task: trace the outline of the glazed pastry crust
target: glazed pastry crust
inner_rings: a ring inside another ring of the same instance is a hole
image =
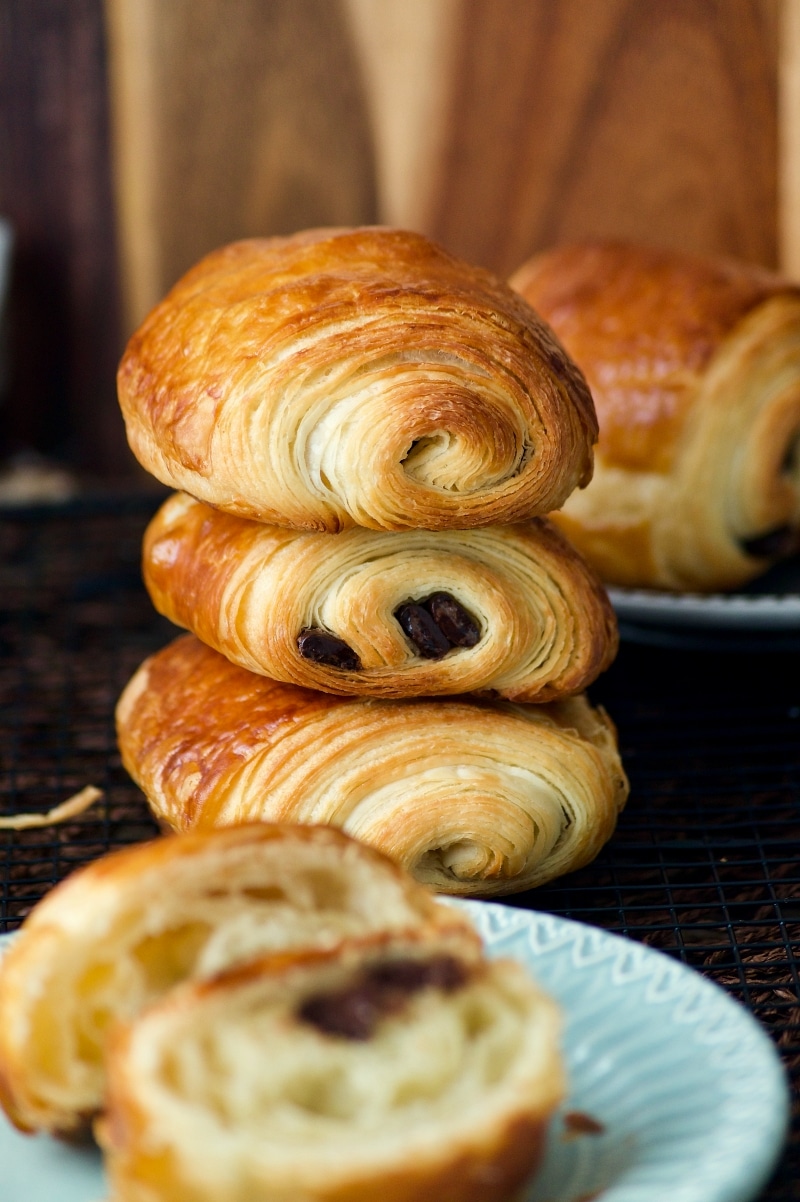
[[[760,268],[623,244],[560,246],[527,262],[510,281],[547,320],[584,371],[594,396],[600,428],[595,475],[589,489],[568,499],[554,519],[607,581],[620,585],[703,591],[733,588],[762,573],[777,556],[763,546],[753,553],[752,541],[780,529],[787,554],[796,546],[800,522],[800,288]]]
[[[103,1056],[108,1032],[116,1020],[127,1019],[181,980],[204,978],[268,952],[336,946],[344,940],[375,932],[414,932],[454,941],[466,954],[479,945],[477,936],[460,916],[442,906],[386,858],[330,828],[253,824],[162,839],[108,855],[73,874],[46,896],[28,917],[0,969],[0,1102],[11,1120],[22,1129],[69,1133],[80,1132],[101,1103],[104,1086]]]
[[[113,1202],[359,1202],[380,1198],[386,1202],[508,1202],[539,1161],[548,1120],[564,1093],[564,1076],[558,1047],[560,1022],[556,1007],[513,961],[457,961],[464,979],[455,989],[424,988],[358,1041],[331,1034],[302,1020],[302,1007],[309,999],[339,995],[368,974],[400,963],[429,962],[440,950],[435,943],[407,944],[394,940],[389,947],[343,948],[333,954],[256,963],[204,985],[183,987],[115,1034],[110,1051],[108,1116],[97,1131],[106,1155]]]
[[[453,257],[417,233],[373,227],[350,230],[315,230],[288,237],[242,241],[208,255],[177,284],[129,341],[118,372],[118,390],[131,448],[143,466],[160,480],[231,513],[289,527],[331,532],[354,525],[383,530],[463,528],[518,521],[553,509],[591,476],[596,419],[586,382],[538,316],[502,281]]]
[[[173,830],[190,830],[261,819],[334,825],[386,853],[438,892],[491,895],[525,890],[591,861],[612,833],[628,792],[612,722],[582,696],[543,707],[455,698],[396,701],[337,697],[260,677],[234,665],[190,636],[184,636],[145,662],[124,691],[117,708],[118,738],[124,765],[146,795],[157,818]]]
[[[143,577],[155,607],[177,625],[185,627],[233,662],[271,678],[337,694],[391,698],[487,691],[512,700],[541,703],[581,692],[612,662],[618,647],[617,623],[603,586],[559,532],[543,518],[519,525],[464,531],[386,533],[354,529],[334,535],[300,533],[223,514],[181,493],[167,500],[146,531],[143,552]],[[439,659],[424,658],[394,616],[401,604],[420,601],[440,591],[454,597],[477,622],[482,636],[475,647],[454,647]],[[353,671],[302,658],[297,637],[306,628],[321,628],[340,639],[357,654],[361,667]]]

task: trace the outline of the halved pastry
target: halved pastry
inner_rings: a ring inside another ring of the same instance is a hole
[[[619,585],[702,591],[733,589],[759,574],[777,560],[800,549],[800,287],[752,265],[702,259],[640,246],[602,243],[559,247],[534,258],[516,272],[511,283],[539,310],[586,373],[596,403],[600,432],[594,479],[586,492],[570,496],[554,519],[606,580]]]
[[[417,1202],[508,1202],[538,1163],[548,1120],[564,1094],[557,1009],[515,961],[466,958],[436,944],[394,941],[386,946],[359,947],[256,963],[203,984],[182,987],[113,1035],[110,1046],[108,1112],[98,1129],[115,1202]]]
[[[461,528],[516,521],[551,510],[590,478],[597,421],[585,381],[541,320],[504,282],[452,256],[417,233],[377,228],[309,230],[292,236],[242,241],[210,254],[181,279],[131,338],[118,371],[118,390],[131,448],[144,467],[159,479],[231,513],[297,528],[331,532],[354,524],[380,530]]]
[[[377,931],[419,929],[469,947],[479,942],[463,918],[441,905],[386,858],[332,829],[251,825],[162,839],[113,853],[74,873],[45,897],[30,914],[0,968],[0,1103],[18,1127],[64,1133],[79,1131],[101,1104],[105,1080],[103,1058],[106,1035],[115,1020],[131,1016],[180,981],[205,977],[269,951],[337,945],[342,939]]]
[[[150,524],[144,539],[144,579],[157,610],[239,665],[276,679],[334,693],[394,697],[488,691],[513,700],[541,702],[572,695],[586,688],[614,659],[618,639],[615,618],[604,589],[582,559],[547,520],[469,531],[411,531],[392,533],[353,529],[335,535],[289,531],[221,513],[181,493],[168,500]]]
[[[159,821],[177,830],[222,826],[257,819],[334,825],[385,852],[436,891],[461,894],[502,894],[533,887],[591,861],[612,833],[628,792],[612,723],[601,709],[593,709],[583,696],[541,707],[457,697],[395,701],[338,697],[267,679],[239,668],[191,636],[184,636],[147,660],[125,688],[117,708],[118,739],[125,767],[146,795]]]

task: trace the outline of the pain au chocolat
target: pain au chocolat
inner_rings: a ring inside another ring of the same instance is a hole
[[[595,474],[589,489],[566,500],[555,520],[607,581],[619,585],[705,592],[736,588],[800,547],[800,287],[752,265],[699,258],[640,246],[602,243],[557,247],[530,260],[510,281],[546,319],[585,373],[595,399],[600,429]]]
[[[306,231],[292,236],[241,241],[209,255],[180,280],[131,338],[118,369],[118,391],[131,448],[144,467],[160,480],[230,513],[295,528],[333,532],[354,525],[383,530],[463,528],[513,522],[550,511],[590,478],[597,428],[591,397],[582,376],[536,313],[502,281],[457,259],[419,234],[377,227]]]
[[[524,702],[550,701],[582,691],[610,664],[617,650],[617,623],[604,589],[580,556],[545,518],[516,525],[466,531],[409,531],[394,533],[354,529],[335,534],[297,532],[224,514],[182,493],[169,498],[151,523],[144,538],[143,565],[145,582],[157,610],[239,665],[272,678],[334,693],[390,698],[486,691]]]
[[[566,1089],[559,1047],[559,1011],[513,960],[469,957],[431,940],[396,939],[259,961],[208,982],[183,986],[116,1031],[110,1041],[107,1113],[97,1131],[106,1158],[112,1202],[415,1202],[510,1202],[540,1159],[549,1120]]]
[[[251,824],[157,840],[108,855],[71,875],[34,908],[4,959],[0,973],[0,1102],[13,1122],[23,1129],[79,1133],[101,1105],[105,1083],[104,1055],[108,1033],[116,1021],[131,1019],[146,1005],[185,979],[205,979],[264,954],[339,946],[342,940],[376,933],[414,931],[470,950],[480,942],[466,920],[434,899],[387,858],[332,829]]]
[[[613,726],[603,711],[591,707],[584,696],[540,706],[464,698],[389,700],[335,696],[264,678],[234,665],[190,635],[182,637],[144,662],[122,694],[117,709],[117,731],[123,762],[163,824],[179,831],[261,820],[331,824],[383,851],[439,893],[501,895],[526,889],[590,862],[611,835],[628,792]]]

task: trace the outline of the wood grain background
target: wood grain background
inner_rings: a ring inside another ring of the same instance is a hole
[[[549,242],[591,235],[618,235],[790,267],[800,275],[800,154],[799,0],[325,0],[105,0],[5,0],[0,6],[0,208],[18,225],[18,325],[13,393],[0,410],[0,434],[66,450],[97,471],[120,472],[127,462],[113,395],[113,369],[124,335],[187,266],[209,249],[238,236],[285,232],[311,225],[380,221],[428,231],[452,250],[505,274]]]

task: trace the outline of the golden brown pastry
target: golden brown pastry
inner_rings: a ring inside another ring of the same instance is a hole
[[[147,660],[126,687],[117,708],[118,739],[125,767],[146,795],[160,822],[179,830],[227,825],[254,819],[332,824],[386,853],[440,893],[499,895],[526,889],[588,863],[610,837],[628,791],[612,724],[601,710],[593,710],[583,696],[543,707],[455,698],[390,701],[334,696],[267,679],[237,667],[191,636],[184,636]]]
[[[266,522],[309,530],[334,531],[354,525],[384,530],[462,528],[517,521],[553,509],[590,477],[597,421],[585,381],[536,314],[502,281],[453,257],[417,233],[375,227],[350,230],[314,230],[288,237],[242,241],[208,255],[177,284],[130,340],[119,369],[118,390],[131,448],[144,467],[159,479],[227,511]]]
[[[394,941],[387,946],[345,947],[335,952],[258,962],[204,984],[183,986],[113,1035],[110,1048],[108,1114],[97,1131],[105,1152],[113,1202],[420,1202],[508,1202],[539,1161],[548,1120],[564,1094],[564,1075],[558,1048],[559,1018],[556,1007],[512,960],[477,961],[430,942]]]
[[[276,950],[335,946],[345,939],[373,932],[416,930],[471,948],[479,940],[459,914],[441,905],[386,858],[329,828],[250,825],[163,839],[106,856],[77,872],[48,894],[29,915],[0,968],[0,1101],[12,1121],[23,1129],[78,1132],[100,1105],[104,1086],[104,1047],[109,1029],[182,980],[209,977],[230,966]]]
[[[143,560],[144,579],[157,610],[239,665],[272,678],[338,694],[402,697],[487,690],[512,700],[541,702],[572,695],[586,688],[613,659],[619,642],[614,614],[603,587],[581,558],[545,518],[513,526],[465,531],[412,531],[392,533],[353,529],[337,534],[301,533],[228,515],[179,493],[166,502],[145,532]]]
[[[529,261],[510,281],[551,325],[586,374],[596,404],[600,429],[594,480],[585,493],[571,495],[554,519],[607,580],[618,585],[701,591],[732,589],[763,572],[770,564],[800,547],[800,288],[755,266],[694,258],[671,252],[623,244],[560,246]]]

